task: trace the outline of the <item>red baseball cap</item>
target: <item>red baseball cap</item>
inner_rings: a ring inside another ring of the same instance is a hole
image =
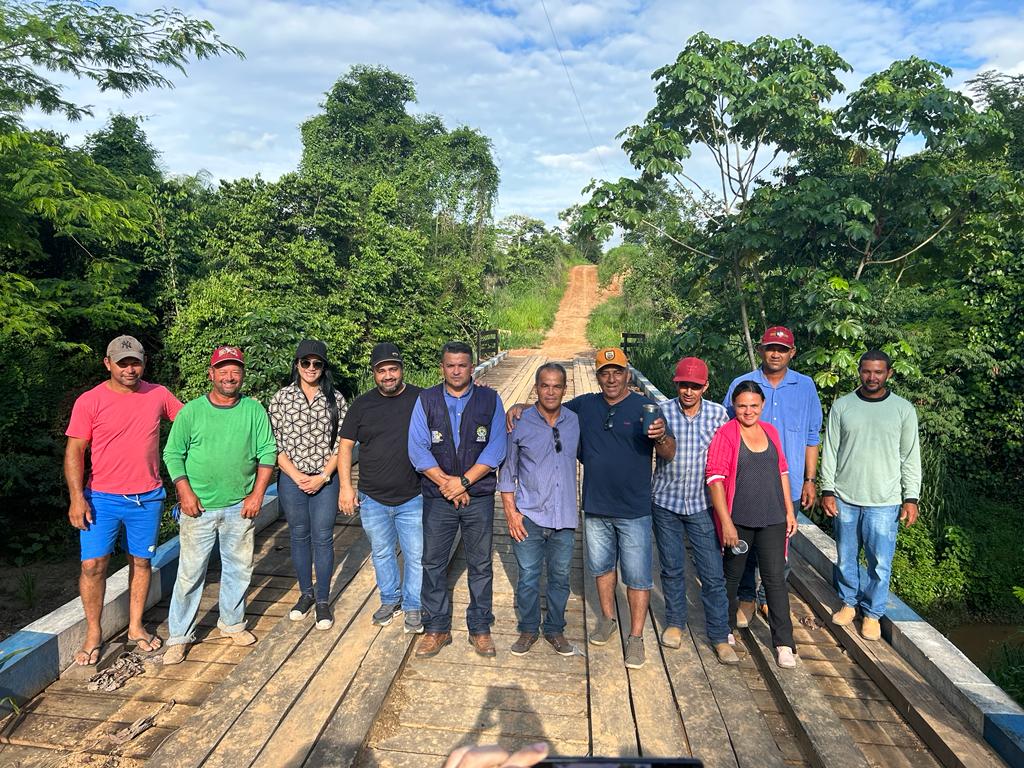
[[[795,348],[795,339],[793,333],[787,328],[783,326],[774,326],[767,329],[762,336],[760,343],[761,346],[774,345],[778,345],[787,347],[791,349]]]
[[[220,346],[214,350],[210,360],[210,366],[214,367],[222,363],[233,362],[244,366],[244,357],[241,349],[233,346]]]
[[[707,384],[709,376],[707,366],[701,359],[694,357],[687,357],[682,359],[677,363],[673,380],[675,382],[685,382],[698,384],[702,385]]]

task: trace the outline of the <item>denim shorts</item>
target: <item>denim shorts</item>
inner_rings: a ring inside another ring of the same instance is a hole
[[[86,560],[103,557],[112,554],[123,522],[126,542],[125,550],[134,557],[151,559],[155,551],[162,508],[166,493],[161,487],[147,493],[126,495],[108,493],[85,489],[84,494],[92,512],[93,521],[86,530],[80,531],[81,560]]]
[[[637,590],[649,590],[653,587],[652,568],[652,517],[648,515],[637,518],[620,518],[585,515],[585,536],[588,568],[593,575],[598,576],[614,571],[618,562],[622,581],[626,587]]]

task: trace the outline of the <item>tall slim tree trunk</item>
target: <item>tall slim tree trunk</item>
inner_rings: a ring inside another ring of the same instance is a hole
[[[734,254],[732,260],[732,270],[736,285],[737,296],[739,303],[742,331],[744,343],[752,370],[757,367],[757,359],[754,344],[750,333],[749,316],[747,306],[746,298],[744,294],[738,256]]]

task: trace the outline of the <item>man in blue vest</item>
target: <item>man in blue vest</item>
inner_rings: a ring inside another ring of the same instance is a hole
[[[494,472],[506,455],[503,402],[492,388],[473,386],[472,349],[463,342],[447,342],[441,350],[442,384],[421,391],[409,425],[408,454],[421,479],[423,502],[422,611],[425,634],[416,651],[417,657],[432,657],[451,642],[452,610],[447,588],[447,569],[450,550],[460,529],[466,559],[470,602],[466,616],[470,642],[480,656],[495,656],[495,648],[489,629],[494,620],[492,609],[492,534],[496,481]]]

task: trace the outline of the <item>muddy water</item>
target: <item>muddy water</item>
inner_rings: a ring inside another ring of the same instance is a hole
[[[956,627],[948,633],[949,639],[983,671],[987,670],[991,661],[998,656],[1001,648],[1005,645],[1024,647],[1024,626],[1004,624],[969,624]]]

